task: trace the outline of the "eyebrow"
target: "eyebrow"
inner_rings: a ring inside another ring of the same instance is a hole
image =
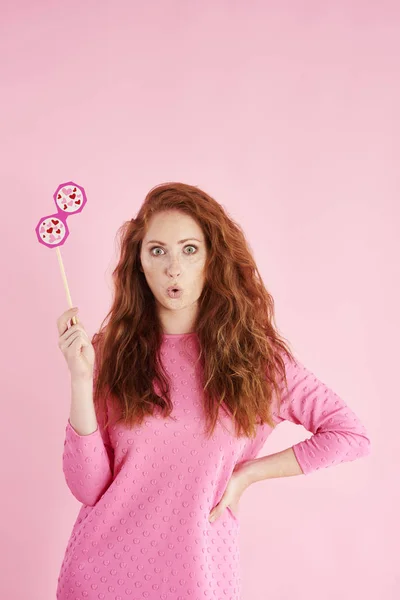
[[[181,240],[176,243],[181,244],[182,244],[187,241],[191,240],[195,240],[199,242],[201,242],[202,241],[198,239],[193,237],[194,238],[188,238]],[[148,244],[153,243],[157,243],[161,245],[165,245],[166,246],[167,244],[158,240],[151,240],[147,242]]]

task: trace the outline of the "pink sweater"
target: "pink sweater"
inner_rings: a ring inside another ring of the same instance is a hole
[[[199,348],[196,333],[164,335],[162,357],[172,380],[171,393],[176,420],[164,419],[157,413],[141,426],[129,430],[120,424],[111,426],[107,433],[104,429],[104,416],[97,415],[98,429],[90,435],[79,435],[67,421],[63,457],[63,470],[69,490],[82,504],[67,545],[59,576],[56,598],[62,600],[240,600],[241,582],[238,536],[240,521],[229,508],[213,523],[208,522],[209,512],[221,499],[236,463],[257,457],[272,429],[267,425],[259,426],[256,439],[236,438],[233,425],[224,412],[211,440],[202,435],[201,390],[194,361]],[[370,441],[363,425],[346,403],[300,363],[285,362],[289,391],[284,395],[280,413],[272,412],[276,424],[286,420],[303,425],[313,436],[294,445],[293,450],[304,474],[366,456],[370,453]]]

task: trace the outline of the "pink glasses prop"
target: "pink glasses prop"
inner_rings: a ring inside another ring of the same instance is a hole
[[[57,212],[48,216],[41,218],[35,229],[39,242],[50,248],[56,248],[56,251],[66,293],[69,307],[72,308],[73,306],[60,250],[60,246],[64,244],[69,235],[69,231],[66,220],[72,214],[76,214],[81,212],[87,201],[87,197],[83,188],[71,181],[59,185],[54,194],[53,197],[57,207]],[[73,324],[77,324],[77,317],[73,316],[72,319]]]

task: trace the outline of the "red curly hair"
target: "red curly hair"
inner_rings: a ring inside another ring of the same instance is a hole
[[[156,308],[154,297],[140,268],[141,245],[151,216],[162,211],[177,210],[191,216],[201,227],[206,238],[207,256],[205,267],[205,282],[198,304],[198,312],[194,327],[199,343],[206,433],[210,438],[214,431],[221,407],[234,421],[236,436],[255,437],[257,424],[267,423],[274,428],[271,407],[274,391],[279,404],[280,400],[280,384],[283,378],[287,387],[283,354],[292,360],[293,356],[282,336],[277,333],[274,312],[274,301],[264,285],[242,230],[217,201],[197,187],[177,182],[160,184],[149,191],[135,219],[125,222],[119,230],[120,250],[119,261],[112,274],[115,294],[111,308],[92,340],[96,352],[94,402],[99,414],[107,414],[107,396],[121,411],[117,423],[123,423],[130,428],[139,424],[158,407],[164,417],[170,417],[173,407],[170,397],[170,382],[161,362],[159,353],[163,332]],[[156,394],[153,386],[156,381],[162,394]]]

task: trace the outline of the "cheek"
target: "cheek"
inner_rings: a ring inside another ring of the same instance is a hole
[[[156,270],[156,266],[155,261],[151,260],[151,258],[147,256],[144,256],[141,260],[143,269],[149,273]]]
[[[198,275],[203,274],[204,274],[205,264],[205,259],[203,258],[199,258],[198,260],[193,263],[193,268],[196,272]]]

